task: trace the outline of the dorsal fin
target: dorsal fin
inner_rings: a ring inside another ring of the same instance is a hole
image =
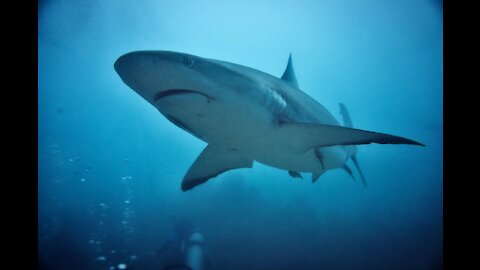
[[[281,78],[283,80],[287,82],[291,85],[297,88],[298,88],[298,85],[294,70],[293,68],[292,59],[291,53],[290,52],[288,63],[286,68]]]
[[[340,103],[340,113],[343,117],[344,126],[349,128],[353,128],[353,125],[350,117],[346,107],[343,103]]]

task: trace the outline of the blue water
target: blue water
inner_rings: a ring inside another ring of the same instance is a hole
[[[428,0],[352,1],[203,1],[51,0],[39,2],[38,41],[38,176],[38,244],[41,269],[118,269],[119,264],[125,264],[128,269],[162,269],[166,261],[158,251],[172,235],[179,220],[186,219],[205,236],[206,270],[241,269],[442,269],[443,243],[442,185],[443,179],[443,84],[443,22],[441,1]],[[358,158],[368,183],[368,189],[359,181],[354,181],[342,170],[328,171],[314,185],[306,173],[303,179],[293,179],[284,171],[256,163],[253,168],[229,171],[188,192],[181,192],[181,178],[206,144],[168,121],[152,106],[124,84],[113,69],[113,64],[120,55],[134,50],[172,50],[244,65],[281,77],[291,51],[300,88],[321,103],[340,120],[338,102],[344,103],[348,108],[355,127],[407,137],[425,143],[426,147],[372,144],[359,147]]]

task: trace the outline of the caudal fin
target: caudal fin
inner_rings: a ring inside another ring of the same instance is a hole
[[[345,163],[342,168],[343,168],[343,170],[347,172],[352,178],[354,181],[356,180],[351,169],[350,169],[346,163]]]
[[[351,158],[355,166],[361,177],[361,179],[363,183],[366,188],[368,187],[367,184],[367,183],[362,172],[362,170],[361,170],[358,162],[356,156],[352,156]]]

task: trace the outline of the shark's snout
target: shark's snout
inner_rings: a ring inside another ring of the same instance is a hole
[[[167,96],[169,97],[202,92],[197,90],[197,85],[191,82],[195,75],[191,68],[193,61],[191,58],[182,54],[163,51],[134,51],[121,56],[114,62],[114,68],[124,83],[151,103],[156,103],[158,99],[162,99]],[[201,93],[209,100],[214,99],[206,94]],[[163,94],[158,94],[162,92],[166,92]]]
[[[114,65],[114,69],[125,83],[130,87],[136,91],[142,90],[140,86],[142,81],[146,81],[152,76],[152,72],[155,72],[156,68],[152,68],[154,65],[154,58],[150,55],[144,52],[138,51],[140,52],[132,52],[125,54],[121,56],[115,61]]]
[[[134,51],[121,56],[114,62],[114,69],[124,81],[128,77],[134,77],[138,80],[142,80],[149,76],[155,75],[156,76],[167,76],[172,67],[172,65],[175,61],[173,59],[175,55],[167,52],[155,51]]]
[[[120,57],[116,60],[114,64],[114,68],[117,73],[124,82],[126,84],[130,87],[135,90],[136,79],[133,71],[134,67],[132,65],[132,57],[127,54]]]
[[[114,66],[115,71],[122,77],[130,73],[132,73],[133,69],[134,69],[139,66],[141,60],[138,54],[136,53],[128,53],[121,56],[115,61]]]
[[[120,56],[117,60],[116,60],[114,64],[114,69],[118,74],[121,69],[121,68],[124,64],[125,60],[125,55]]]

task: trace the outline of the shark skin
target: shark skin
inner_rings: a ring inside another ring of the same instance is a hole
[[[313,183],[326,171],[339,168],[347,169],[346,163],[350,158],[359,169],[356,159],[356,145],[373,143],[386,144],[401,144],[424,145],[406,138],[353,128],[346,107],[341,104],[341,112],[344,118],[345,126],[341,125],[325,107],[299,89],[292,64],[291,55],[284,74],[281,79],[255,69],[232,63],[171,51],[136,51],[120,56],[114,64],[114,68],[124,83],[152,105],[172,123],[208,144],[189,169],[182,181],[182,191],[189,190],[228,170],[252,167],[254,161],[291,172],[303,172],[312,173]]]

